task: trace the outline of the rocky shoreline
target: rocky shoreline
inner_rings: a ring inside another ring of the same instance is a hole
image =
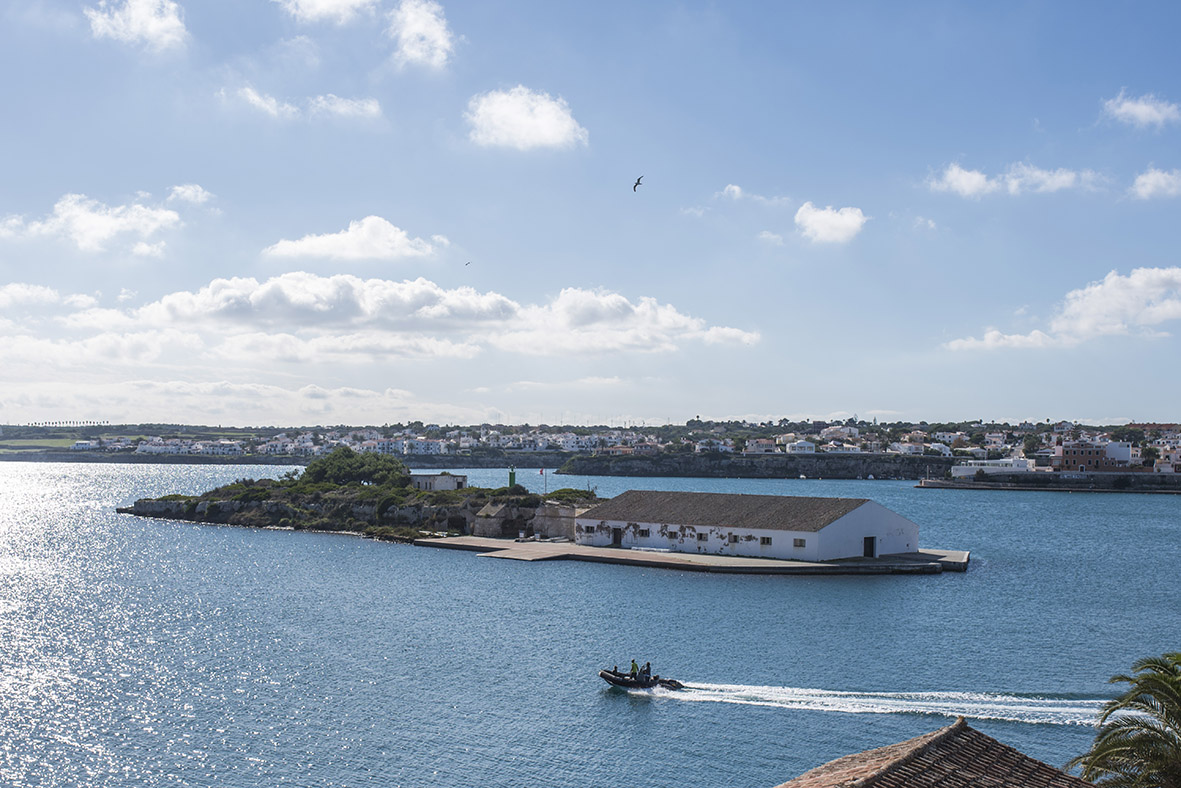
[[[519,487],[490,490],[477,488],[421,497],[410,495],[401,500],[366,497],[366,488],[346,487],[293,494],[278,481],[264,480],[243,480],[196,496],[176,495],[136,500],[131,506],[117,508],[118,513],[204,524],[358,534],[384,540],[410,542],[427,534],[466,534],[488,537],[516,537],[522,534],[542,538],[573,538],[575,513],[581,508],[565,500],[543,500]]]

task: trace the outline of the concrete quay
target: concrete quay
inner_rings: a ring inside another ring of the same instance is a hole
[[[568,541],[522,541],[472,536],[415,539],[414,545],[476,552],[479,556],[523,561],[572,560],[702,572],[748,574],[838,575],[859,574],[936,574],[946,571],[966,571],[969,560],[968,551],[926,550],[868,558],[844,559],[826,562],[808,562],[773,559],[579,545]]]

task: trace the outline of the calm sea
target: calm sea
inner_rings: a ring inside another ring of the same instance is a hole
[[[1059,767],[1090,744],[1095,708],[1111,691],[1105,680],[1139,657],[1181,648],[1181,585],[1178,581],[1181,497],[918,490],[905,482],[644,479],[564,477],[520,469],[517,480],[534,490],[589,486],[606,496],[631,488],[869,497],[920,523],[922,545],[971,550],[967,574],[894,577],[777,577],[725,576],[576,563],[527,564],[341,536],[203,526],[116,515],[114,506],[171,492],[198,492],[243,476],[279,475],[283,467],[5,463],[0,474],[0,785],[16,786],[771,786],[840,755],[898,741],[947,725],[960,713],[984,732]],[[686,693],[631,694],[609,689],[594,673],[634,658],[690,685]],[[473,484],[504,485],[507,471],[472,470]]]

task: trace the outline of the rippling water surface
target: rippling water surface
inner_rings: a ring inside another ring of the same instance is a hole
[[[870,497],[920,523],[923,545],[972,550],[969,572],[927,577],[749,577],[572,563],[527,564],[341,536],[202,526],[117,515],[113,508],[139,497],[204,490],[243,476],[279,475],[283,467],[47,464],[0,462],[0,784],[15,786],[600,786],[604,785],[771,786],[834,757],[925,733],[966,714],[973,726],[1056,766],[1085,749],[1094,733],[1088,722],[1109,690],[1105,680],[1139,657],[1181,647],[1181,589],[1177,568],[1181,499],[1170,496],[917,490],[905,482],[761,481],[560,477],[519,470],[517,479],[533,489],[588,485],[609,496],[631,487]],[[594,672],[634,657],[688,683],[686,692],[623,692],[605,687]],[[473,484],[504,485],[506,471],[472,471]]]

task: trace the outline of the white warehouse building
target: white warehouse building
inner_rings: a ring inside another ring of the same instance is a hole
[[[868,499],[648,491],[630,490],[575,517],[575,542],[586,545],[813,561],[916,552],[918,548],[919,525]]]

